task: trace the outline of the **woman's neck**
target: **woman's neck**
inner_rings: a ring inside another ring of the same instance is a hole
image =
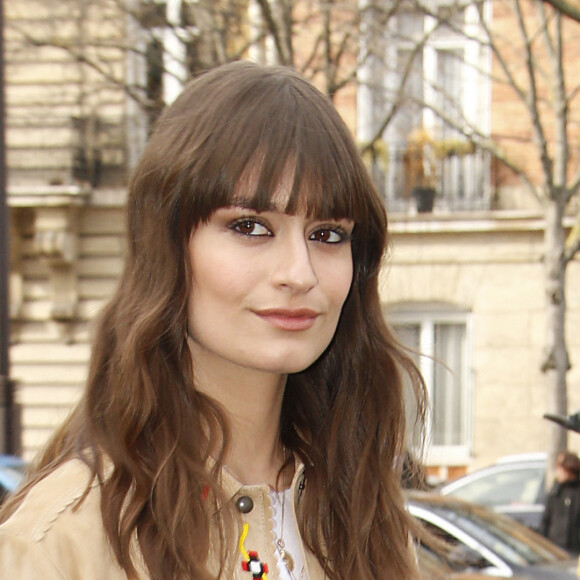
[[[194,362],[195,389],[206,394],[219,403],[224,410],[229,424],[231,437],[224,463],[229,472],[241,483],[248,485],[266,483],[274,486],[279,471],[284,461],[284,454],[280,438],[280,416],[286,380],[286,376],[260,372],[249,369],[232,369],[225,365],[207,365],[202,361]]]

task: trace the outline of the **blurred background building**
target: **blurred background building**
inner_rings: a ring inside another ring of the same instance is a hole
[[[579,84],[580,25],[537,1],[509,3],[489,0],[460,3],[437,0],[401,4],[379,1],[342,3],[289,0],[4,0],[8,200],[10,208],[10,361],[21,428],[19,438],[22,455],[31,458],[79,398],[87,372],[92,322],[115,287],[123,262],[127,180],[161,108],[173,100],[189,76],[216,64],[239,58],[284,64],[302,71],[333,99],[358,141],[390,215],[392,247],[384,273],[383,293],[386,315],[405,343],[429,356],[417,357],[431,393],[429,471],[445,479],[509,453],[549,450],[563,441],[541,416],[547,411],[565,414],[580,407],[580,370],[562,371],[562,336],[571,362],[580,359],[580,269],[575,246],[580,103],[576,95]],[[565,315],[566,331],[554,329]]]

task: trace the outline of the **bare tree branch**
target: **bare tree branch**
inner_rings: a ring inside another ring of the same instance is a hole
[[[579,7],[568,0],[543,0],[544,3],[550,5],[559,12],[580,23],[580,7]]]
[[[552,72],[551,76],[552,96],[552,107],[555,126],[555,147],[553,169],[553,192],[560,191],[554,195],[562,197],[561,190],[565,191],[569,159],[568,126],[568,102],[566,96],[565,77],[563,67],[562,22],[561,15],[556,13],[553,20],[553,39],[550,33],[544,4],[538,3],[538,12],[541,23],[541,29],[546,45]]]
[[[19,32],[24,40],[32,46],[40,47],[47,46],[61,49],[66,52],[76,61],[85,64],[96,71],[102,76],[104,80],[121,89],[141,106],[145,109],[149,109],[153,104],[146,96],[141,87],[127,84],[124,80],[117,77],[105,68],[102,63],[90,58],[74,43],[63,41],[57,38],[53,38],[49,40],[38,38],[28,33],[21,28],[18,28]],[[115,48],[133,52],[137,52],[134,47],[123,47],[115,46]],[[108,49],[112,45],[105,45]]]
[[[282,27],[276,18],[273,9],[268,0],[257,0],[262,12],[262,16],[275,44],[280,63],[289,66],[292,64],[292,54],[284,40],[283,36],[282,29],[287,27]]]
[[[542,175],[546,188],[546,192],[552,191],[552,161],[548,152],[548,144],[541,121],[538,103],[538,93],[536,79],[536,73],[535,60],[533,50],[533,45],[527,30],[526,24],[522,10],[521,0],[513,0],[514,10],[524,50],[525,63],[528,79],[528,88],[529,92],[525,101],[529,113],[537,147],[538,153],[543,169]]]

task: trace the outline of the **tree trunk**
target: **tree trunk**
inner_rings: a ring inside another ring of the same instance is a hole
[[[568,415],[566,377],[569,365],[565,334],[565,316],[566,312],[565,285],[566,264],[563,257],[565,240],[563,222],[564,204],[558,199],[550,199],[546,202],[544,244],[545,253],[544,260],[546,286],[546,351],[542,369],[546,375],[547,397],[547,412],[560,415]],[[567,448],[567,430],[550,421],[548,440],[548,470],[550,474],[557,453]]]

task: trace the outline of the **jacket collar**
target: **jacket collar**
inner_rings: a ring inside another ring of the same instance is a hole
[[[240,483],[225,467],[221,469],[220,483],[225,494],[229,501],[242,492],[259,492],[268,493],[270,490],[270,486],[266,484],[246,485]],[[294,500],[297,501],[304,488],[305,477],[304,468],[304,464],[298,459],[296,459],[293,479],[290,487],[293,491]]]

